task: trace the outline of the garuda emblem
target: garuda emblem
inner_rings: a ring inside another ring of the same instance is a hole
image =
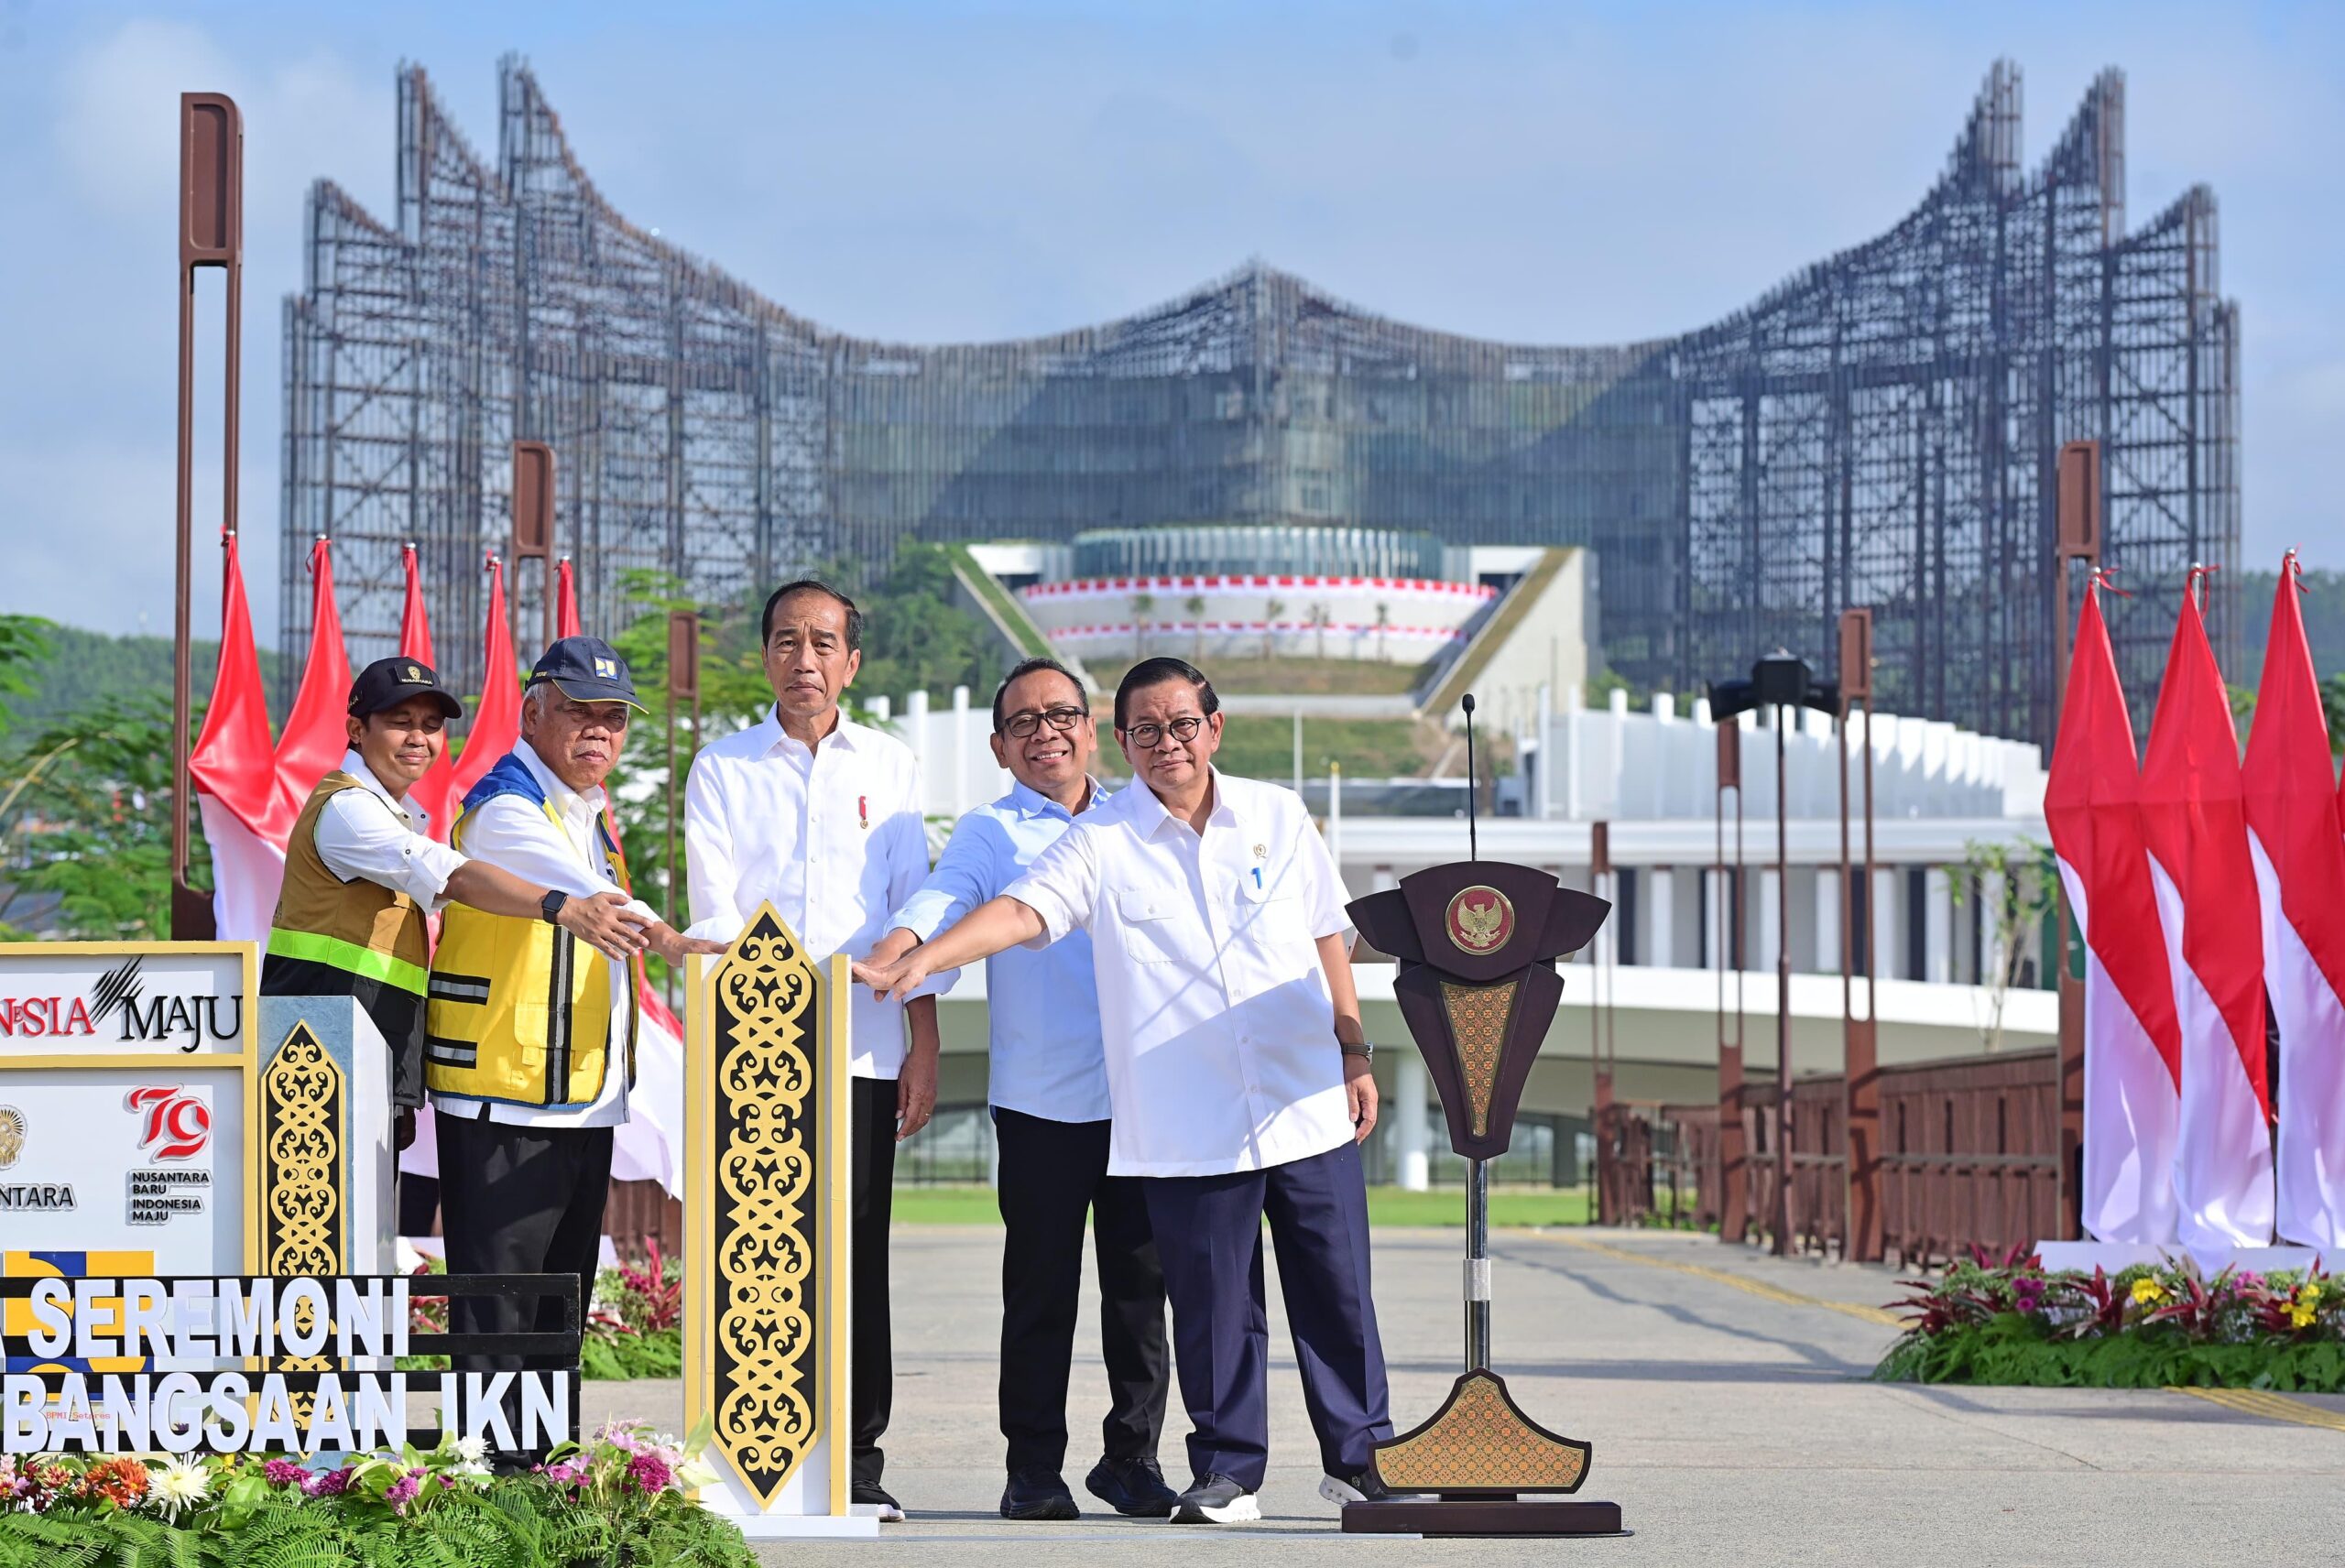
[[[1510,900],[1499,890],[1484,884],[1463,888],[1448,904],[1445,923],[1449,938],[1461,951],[1478,956],[1491,954],[1506,945],[1514,931],[1515,915]]]
[[[14,1165],[21,1153],[27,1129],[27,1123],[23,1113],[14,1106],[0,1105],[0,1169],[6,1169]]]

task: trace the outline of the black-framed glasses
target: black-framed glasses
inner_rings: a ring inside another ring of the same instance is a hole
[[[1194,739],[1206,723],[1202,716],[1183,715],[1162,724],[1148,722],[1132,725],[1122,732],[1131,744],[1144,750],[1154,748],[1168,732],[1178,742],[1185,744]]]
[[[1008,718],[1004,725],[1005,733],[1015,738],[1031,738],[1046,723],[1056,732],[1069,732],[1088,715],[1086,708],[1072,705],[1059,705],[1039,712],[1021,712]]]

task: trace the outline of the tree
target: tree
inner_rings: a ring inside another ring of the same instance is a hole
[[[1263,646],[1263,658],[1267,660],[1274,657],[1274,640],[1278,617],[1284,613],[1287,607],[1283,601],[1274,598],[1267,602],[1265,612],[1265,633]]]
[[[1375,608],[1376,618],[1375,623],[1378,637],[1378,658],[1380,662],[1388,659],[1388,645],[1387,637],[1391,620],[1391,614],[1389,603],[1380,602]]]
[[[1315,657],[1323,664],[1326,659],[1326,633],[1332,620],[1329,606],[1324,603],[1315,603],[1308,610],[1308,619],[1315,633]]]
[[[1153,613],[1155,603],[1153,595],[1146,593],[1133,594],[1131,604],[1134,619],[1134,656],[1136,660],[1146,657],[1146,637],[1149,627],[1148,617]]]
[[[21,699],[32,696],[36,688],[35,670],[52,648],[52,623],[38,616],[10,614],[0,615],[0,697]],[[0,701],[0,737],[5,736],[15,720],[14,703]]]
[[[1991,887],[2000,889],[2000,897],[1987,898],[1983,912],[1989,923],[1988,950],[1983,956],[1980,984],[1988,992],[1989,1017],[1982,1032],[1983,1049],[1991,1052],[2001,1049],[2003,1007],[2010,989],[2026,970],[2045,920],[2056,909],[2057,867],[2050,846],[2032,841],[1987,843],[1969,841],[1961,869],[1969,875],[1956,877],[1950,892],[1957,907],[1965,903],[1975,887],[1983,898]]]
[[[0,923],[20,918],[38,894],[59,900],[49,922],[74,940],[167,940],[170,931],[172,746],[169,702],[147,695],[130,699],[109,698],[43,728],[0,777],[0,838],[6,845],[12,884],[0,891]],[[195,837],[191,878],[208,882],[208,860],[201,834]]]
[[[1193,626],[1193,663],[1202,665],[1204,659],[1204,616],[1207,602],[1203,594],[1193,594],[1183,602],[1183,610],[1190,616]]]

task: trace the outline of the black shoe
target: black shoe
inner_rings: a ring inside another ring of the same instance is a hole
[[[998,1509],[1003,1519],[1025,1520],[1074,1520],[1080,1515],[1070,1491],[1057,1474],[1039,1471],[1021,1471],[1009,1474]]]
[[[851,1485],[850,1498],[852,1504],[877,1507],[878,1519],[884,1522],[901,1522],[905,1517],[904,1510],[893,1497],[877,1483],[857,1483]]]
[[[1216,1474],[1200,1477],[1176,1499],[1171,1519],[1177,1523],[1226,1523],[1259,1521],[1261,1517],[1256,1496],[1229,1477]]]
[[[1163,1518],[1170,1514],[1175,1502],[1175,1494],[1163,1478],[1156,1460],[1142,1457],[1124,1460],[1101,1459],[1085,1478],[1086,1490],[1126,1517]]]
[[[1332,1473],[1324,1475],[1318,1490],[1323,1497],[1340,1506],[1359,1502],[1384,1501],[1392,1495],[1371,1465],[1368,1469],[1348,1477],[1339,1476]]]

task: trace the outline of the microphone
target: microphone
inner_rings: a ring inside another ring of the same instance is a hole
[[[1467,811],[1469,844],[1469,860],[1478,860],[1477,823],[1478,814],[1478,780],[1473,728],[1473,715],[1477,706],[1474,696],[1468,691],[1463,696],[1461,704],[1465,718],[1469,787]]]

